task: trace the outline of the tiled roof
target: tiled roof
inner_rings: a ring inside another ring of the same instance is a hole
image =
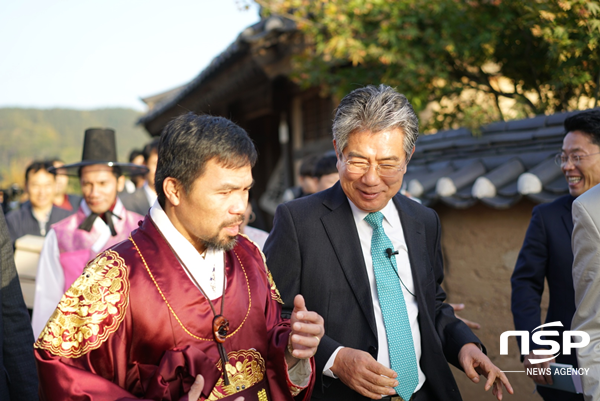
[[[578,112],[566,112],[520,120],[493,123],[481,128],[481,134],[475,135],[466,128],[439,132],[431,135],[421,135],[417,141],[415,153],[409,165],[404,180],[404,189],[430,207],[438,201],[455,208],[468,208],[479,202],[498,209],[510,208],[524,196],[538,203],[549,202],[568,193],[568,187],[560,168],[554,163],[554,156],[560,151],[564,134],[563,122],[566,117]]]

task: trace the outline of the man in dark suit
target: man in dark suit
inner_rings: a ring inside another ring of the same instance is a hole
[[[13,245],[17,239],[25,235],[32,235],[44,237],[50,229],[51,225],[58,222],[72,214],[72,213],[53,204],[54,196],[56,188],[56,179],[55,174],[48,171],[52,166],[51,162],[39,161],[35,161],[26,168],[25,177],[25,187],[30,199],[23,204],[20,208],[12,211],[6,215],[6,221]]]
[[[443,276],[439,218],[435,212],[399,194],[403,176],[418,136],[418,119],[407,99],[389,86],[358,88],[343,99],[337,109],[333,126],[334,146],[337,156],[340,181],[331,188],[311,196],[280,205],[276,212],[273,230],[265,246],[266,260],[284,300],[284,311],[291,312],[294,297],[298,292],[305,297],[307,308],[317,311],[325,319],[325,332],[316,355],[317,381],[312,399],[343,400],[389,399],[394,400],[461,400],[460,394],[447,361],[464,370],[468,377],[477,383],[480,373],[487,377],[486,390],[493,387],[493,393],[501,398],[503,382],[511,394],[512,389],[505,376],[486,356],[478,339],[465,324],[456,318],[450,305],[444,303],[445,294],[441,287]]]
[[[547,280],[550,294],[550,301],[546,318],[546,322],[560,321],[564,327],[553,327],[561,334],[566,330],[570,330],[572,318],[575,312],[575,296],[572,275],[573,255],[571,247],[571,234],[573,230],[573,222],[571,212],[572,203],[576,198],[600,182],[600,110],[590,110],[567,118],[564,123],[566,135],[563,141],[562,152],[556,158],[568,183],[570,194],[556,199],[553,203],[536,206],[533,210],[532,217],[511,279],[512,289],[512,312],[516,329],[532,332],[541,324],[541,300],[544,289],[544,281]],[[538,391],[545,401],[558,400],[583,400],[583,395],[538,386]],[[530,359],[548,358],[550,355],[535,355],[532,351],[543,348],[532,342],[529,347],[530,352],[523,360],[525,368],[547,368],[552,361],[532,365]],[[556,358],[556,362],[577,366],[576,354],[570,355],[561,354]],[[551,384],[551,376],[537,375],[529,375],[536,384]]]
[[[0,298],[1,302],[0,329],[0,400],[12,401],[19,400],[26,401],[38,399],[38,381],[32,346],[34,339],[27,310],[23,298],[14,262],[11,242],[3,213],[0,210]]]

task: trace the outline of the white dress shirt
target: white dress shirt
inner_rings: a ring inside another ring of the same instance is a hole
[[[223,292],[224,268],[224,251],[208,248],[204,259],[197,250],[174,226],[158,202],[156,200],[150,210],[150,216],[172,248],[174,249],[177,255],[189,270],[184,269],[189,278],[191,274],[210,300],[214,300],[222,296]],[[213,268],[214,270],[214,281],[213,278]]]
[[[32,320],[32,326],[35,338],[37,338],[45,326],[48,320],[56,308],[64,293],[65,280],[62,266],[60,262],[60,253],[56,233],[54,229],[50,229],[45,239],[38,263]],[[103,250],[111,235],[110,227],[100,218],[96,218],[93,224],[93,229],[100,232],[100,236],[92,246],[91,251],[96,254]],[[124,209],[123,205],[118,197],[113,211],[115,215],[112,216],[113,224],[117,224],[118,220],[117,216],[121,216]],[[90,215],[91,211],[83,198],[80,205],[86,217]]]
[[[410,324],[417,363],[419,382],[414,392],[419,390],[425,381],[425,376],[420,366],[421,348],[421,338],[418,320],[418,307],[416,298],[410,293],[415,294],[415,289],[407,247],[400,219],[399,214],[391,199],[386,206],[380,211],[384,217],[382,224],[386,234],[393,244],[393,250],[399,252],[395,257],[397,266]],[[357,229],[369,281],[378,336],[378,352],[377,361],[390,369],[389,351],[386,332],[379,300],[371,253],[371,243],[373,228],[364,219],[369,213],[361,210],[348,199]],[[342,347],[339,347],[331,356],[324,368],[324,375],[336,378],[330,369],[333,365],[335,358]]]

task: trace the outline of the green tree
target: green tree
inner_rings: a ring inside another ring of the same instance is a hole
[[[303,86],[320,86],[324,92],[340,97],[357,87],[380,82],[394,86],[407,95],[417,110],[422,110],[428,105],[435,104],[428,128],[436,129],[468,124],[474,126],[491,121],[594,106],[600,82],[600,66],[598,48],[600,33],[600,2],[587,0],[439,0],[429,1],[407,0],[256,0],[266,14],[278,14],[293,19],[304,36],[306,46],[304,52],[295,58],[293,78]]]

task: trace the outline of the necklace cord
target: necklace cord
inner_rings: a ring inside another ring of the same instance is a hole
[[[158,226],[151,220],[150,220],[156,229],[167,244],[181,265],[209,303],[214,316],[213,321],[213,334],[223,366],[223,379],[226,386],[230,384],[228,377],[226,365],[228,359],[224,344],[227,334],[229,323],[227,319],[223,316],[225,296],[225,285],[226,283],[225,270],[223,275],[223,282],[220,313],[218,316],[212,302],[206,294],[189,269],[168,241]],[[223,261],[224,271],[226,263],[225,255],[223,252]],[[219,322],[218,327],[215,327],[215,321]]]

